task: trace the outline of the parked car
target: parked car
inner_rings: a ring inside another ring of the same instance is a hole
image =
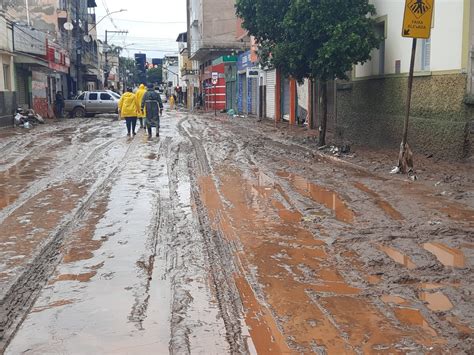
[[[64,110],[72,117],[79,117],[94,116],[95,114],[110,113],[118,113],[118,103],[120,96],[112,92],[104,91],[86,91],[73,100],[65,100],[65,105]]]

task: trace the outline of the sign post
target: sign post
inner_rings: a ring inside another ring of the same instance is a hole
[[[414,68],[416,52],[417,39],[420,38],[426,39],[430,38],[432,20],[434,5],[434,0],[406,0],[405,2],[402,37],[413,38],[408,83],[406,107],[402,141],[400,147],[398,165],[394,172],[398,172],[405,173],[412,172],[413,168],[413,163],[407,142],[408,138],[408,130],[412,91]]]
[[[219,74],[218,72],[212,72],[212,82],[214,89],[214,104],[215,116],[217,116],[216,98],[216,86],[218,82]]]

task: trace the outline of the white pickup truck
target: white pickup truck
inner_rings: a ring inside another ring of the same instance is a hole
[[[87,91],[84,92],[76,98],[71,100],[65,100],[64,110],[72,117],[78,117],[94,116],[95,114],[110,113],[118,113],[118,103],[121,95],[111,91]]]

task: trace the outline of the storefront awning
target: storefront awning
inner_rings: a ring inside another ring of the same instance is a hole
[[[37,66],[49,68],[49,62],[45,60],[34,56],[22,53],[17,52],[14,58],[14,62],[17,64],[27,64],[33,66]]]

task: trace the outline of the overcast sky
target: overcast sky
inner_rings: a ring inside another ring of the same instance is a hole
[[[107,15],[107,7],[110,12],[126,9],[126,12],[116,13],[104,19],[98,26],[98,38],[102,40],[105,38],[105,30],[126,30],[129,34],[108,34],[108,42],[125,48],[121,55],[126,56],[133,57],[134,53],[146,53],[148,58],[160,58],[166,55],[177,54],[178,50],[176,39],[181,32],[186,32],[186,0],[96,0],[97,6],[96,11],[97,21]]]

